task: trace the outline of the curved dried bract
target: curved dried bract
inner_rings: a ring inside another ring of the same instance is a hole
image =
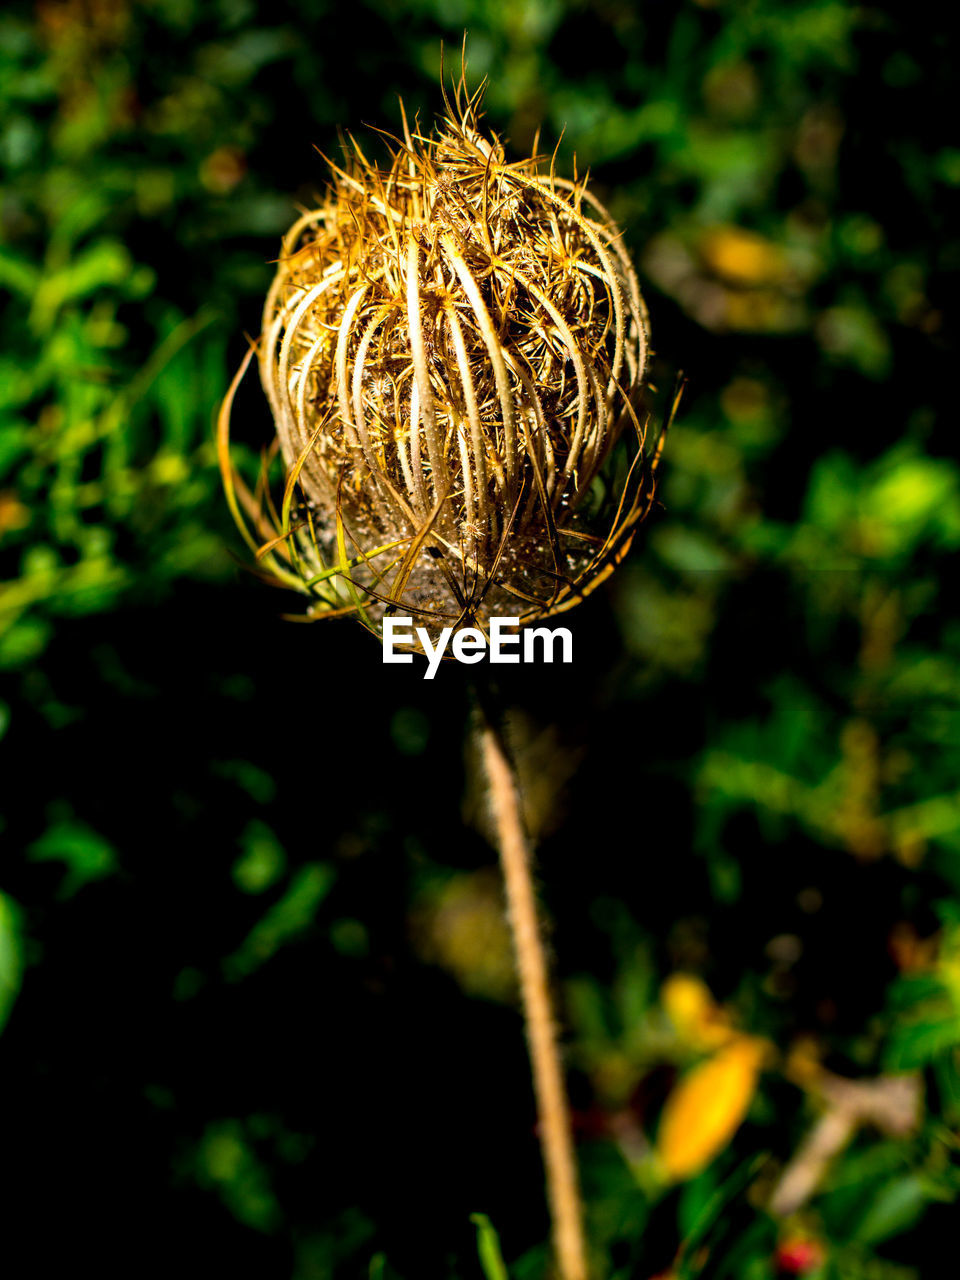
[[[462,76],[445,116],[429,137],[403,123],[403,139],[389,139],[391,162],[387,169],[370,162],[355,141],[345,166],[332,165],[332,183],[322,206],[303,215],[286,235],[264,312],[257,357],[287,475],[283,501],[274,508],[265,482],[256,497],[242,489],[228,461],[229,410],[221,422],[222,463],[236,513],[244,511],[265,567],[314,596],[311,617],[352,611],[375,630],[388,610],[412,617],[430,633],[451,625],[486,627],[490,616],[518,616],[525,623],[571,608],[619,561],[652,501],[656,466],[643,462],[644,424],[637,407],[648,360],[647,318],[637,279],[617,228],[583,181],[560,179],[540,156],[508,163],[500,140],[479,132],[479,92],[469,97]]]

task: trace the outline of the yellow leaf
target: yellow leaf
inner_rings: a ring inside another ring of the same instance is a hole
[[[702,236],[699,247],[704,260],[716,274],[736,285],[753,286],[782,283],[787,273],[787,264],[782,248],[769,240],[753,232],[733,226],[722,226],[710,230]]]
[[[19,530],[26,527],[30,521],[30,512],[19,500],[13,491],[2,491],[0,495],[0,534],[8,530]]]
[[[661,989],[661,1004],[680,1039],[695,1049],[702,1051],[717,1048],[733,1039],[736,1034],[731,1027],[727,1013],[716,1004],[708,987],[700,978],[690,974],[674,973],[666,979]]]
[[[741,1036],[687,1073],[676,1086],[667,1100],[661,1117],[656,1148],[663,1170],[671,1180],[684,1180],[696,1175],[727,1145],[744,1119],[757,1087],[760,1069],[767,1052],[767,1042],[757,1037]]]

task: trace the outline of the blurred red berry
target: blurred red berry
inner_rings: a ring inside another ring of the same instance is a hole
[[[825,1252],[821,1243],[814,1239],[799,1237],[783,1241],[777,1249],[776,1260],[778,1269],[787,1275],[806,1275],[821,1266],[825,1259]]]

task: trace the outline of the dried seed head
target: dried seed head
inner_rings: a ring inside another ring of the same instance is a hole
[[[479,132],[479,92],[469,98],[462,75],[446,114],[430,137],[403,123],[403,139],[393,139],[389,169],[370,162],[356,142],[344,167],[332,165],[332,184],[322,204],[302,216],[287,233],[264,311],[258,361],[288,479],[281,509],[239,492],[262,543],[258,552],[282,578],[314,594],[313,616],[351,610],[375,630],[388,610],[411,616],[429,631],[466,624],[485,629],[490,616],[518,616],[526,623],[571,607],[620,560],[652,499],[654,468],[643,467],[643,429],[636,407],[647,363],[647,313],[618,230],[583,181],[564,180],[539,156],[508,164],[500,140]],[[222,423],[225,477],[236,513],[238,483],[225,457],[229,402]],[[609,475],[612,452],[621,436],[628,442],[618,481]],[[606,496],[611,517],[598,525]]]

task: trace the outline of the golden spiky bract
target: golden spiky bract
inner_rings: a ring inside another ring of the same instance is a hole
[[[435,633],[445,625],[486,628],[490,616],[519,616],[524,623],[555,614],[580,600],[621,558],[652,499],[652,477],[643,460],[644,431],[637,403],[647,364],[647,318],[637,279],[616,226],[584,183],[556,177],[552,160],[535,156],[508,164],[501,141],[479,131],[479,92],[469,97],[462,77],[444,116],[429,137],[403,120],[403,138],[390,139],[390,168],[371,163],[353,138],[344,167],[332,165],[332,183],[322,203],[299,218],[286,235],[265,306],[258,359],[288,477],[282,507],[264,506],[254,520],[264,560],[314,595],[311,616],[352,611],[376,631],[388,609]],[[630,448],[614,493],[604,492],[605,463],[622,435]],[[607,509],[606,526],[596,526],[597,508]]]

